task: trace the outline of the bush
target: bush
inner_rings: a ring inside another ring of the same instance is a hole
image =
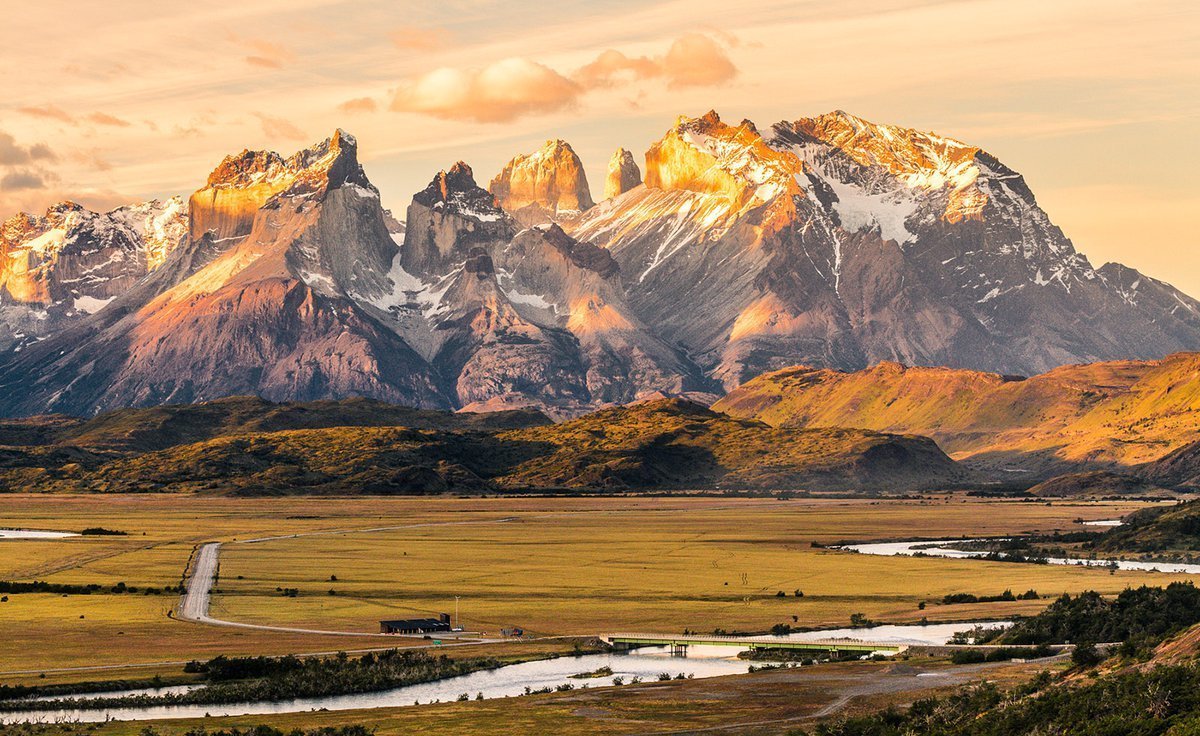
[[[1090,643],[1082,643],[1077,644],[1071,655],[1072,661],[1075,665],[1081,668],[1090,668],[1099,664],[1103,659],[1102,655],[1099,653],[1094,644]]]

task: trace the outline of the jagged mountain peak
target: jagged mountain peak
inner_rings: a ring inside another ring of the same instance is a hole
[[[623,147],[619,147],[614,153],[609,162],[605,181],[604,196],[607,200],[618,196],[642,184],[641,171],[634,159],[632,153]]]
[[[293,173],[294,180],[280,196],[291,197],[319,195],[330,189],[346,186],[362,188],[364,196],[372,195],[378,198],[378,192],[368,179],[357,157],[357,139],[339,128],[330,138],[298,152],[287,161],[288,167]]]
[[[414,195],[413,202],[439,211],[443,214],[452,214],[479,222],[489,222],[508,221],[508,216],[499,206],[494,195],[477,185],[471,167],[463,161],[458,161],[447,170],[442,170],[438,172],[424,190]]]
[[[378,190],[371,184],[358,160],[356,139],[338,128],[330,137],[297,152],[286,159],[276,152],[244,150],[240,153],[225,157],[208,178],[206,186],[193,194],[188,202],[191,215],[190,236],[198,241],[208,233],[217,241],[244,236],[249,233],[255,214],[273,198],[302,199],[321,199],[328,191],[345,186],[352,187],[360,197],[379,199]]]
[[[355,183],[365,186],[370,186],[357,160],[357,143],[356,138],[338,128],[330,137],[298,151],[287,158],[274,151],[245,149],[239,153],[226,156],[210,174],[207,181],[207,188],[245,188],[272,182],[284,182],[284,189],[300,178],[314,179],[319,172],[329,184]]]
[[[777,123],[773,130],[783,129],[806,135],[817,141],[838,148],[864,166],[882,166],[894,175],[925,175],[936,173],[957,177],[956,185],[965,186],[972,180],[968,169],[981,149],[958,140],[933,133],[892,125],[878,124],[840,110],[790,122]],[[918,185],[929,182],[914,178],[911,184]]]
[[[733,127],[723,122],[717,112],[711,111],[697,118],[680,117],[664,137],[651,146],[646,155],[645,183],[649,187],[667,190],[687,190],[724,196],[736,210],[765,204],[781,196],[801,193],[795,175],[801,171],[799,159],[789,151],[772,148],[749,120]]]
[[[555,138],[549,140],[539,149],[530,154],[519,154],[511,159],[492,180],[488,187],[503,208],[527,226],[576,215],[594,205],[582,163],[570,144],[563,140]]]

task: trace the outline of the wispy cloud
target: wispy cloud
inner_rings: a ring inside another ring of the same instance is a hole
[[[41,143],[25,146],[18,144],[15,138],[10,134],[0,131],[0,166],[24,164],[36,161],[52,161],[58,157],[48,145]]]
[[[56,120],[70,124],[74,124],[75,120],[69,113],[54,105],[47,104],[43,105],[26,106],[18,108],[18,112],[25,115],[39,118]]]
[[[295,60],[295,54],[291,49],[280,43],[261,38],[244,38],[231,33],[230,38],[237,44],[251,52],[243,58],[246,63],[257,67],[271,69],[280,69]]]
[[[451,38],[450,34],[445,28],[407,25],[394,29],[389,35],[393,44],[400,49],[416,51],[432,51],[442,49],[449,45]]]
[[[49,172],[42,170],[20,169],[5,173],[0,179],[0,191],[16,191],[40,189],[44,189],[49,186],[53,177]]]
[[[374,98],[368,97],[361,97],[345,101],[338,106],[338,110],[348,113],[369,113],[376,112],[379,108],[379,104]]]
[[[101,112],[95,112],[85,117],[86,121],[101,125],[116,127],[130,127],[133,125],[131,122],[109,114]]]
[[[261,113],[254,113],[260,121],[263,133],[270,139],[281,139],[307,141],[307,135],[295,125],[286,119]]]

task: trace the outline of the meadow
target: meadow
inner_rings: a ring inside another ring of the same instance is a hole
[[[1170,575],[966,560],[870,557],[824,549],[834,541],[986,535],[1080,529],[1075,520],[1113,518],[1145,505],[1132,502],[1020,502],[941,496],[921,500],[592,497],[558,498],[227,498],[188,496],[0,496],[0,526],[72,531],[101,526],[127,535],[0,543],[0,580],[133,586],[139,593],[77,595],[15,594],[0,606],[0,623],[11,646],[0,646],[0,682],[52,681],[175,672],[188,659],[240,654],[337,651],[421,643],[393,637],[348,637],[225,628],[182,622],[169,617],[178,596],[141,590],[177,586],[197,543],[225,541],[212,615],[236,621],[364,633],[377,632],[378,620],[453,611],[457,595],[462,626],[492,635],[515,625],[536,636],[589,635],[618,630],[765,630],[780,622],[798,626],[847,625],[851,613],[893,622],[990,618],[1035,611],[1057,594],[1092,589],[1114,594],[1127,586],[1170,581]],[[947,593],[997,594],[1006,589],[1041,592],[1041,600],[945,606],[936,603]],[[463,653],[527,647],[515,643],[462,648]],[[328,534],[243,543],[249,539],[315,532]],[[124,669],[79,670],[120,665],[138,665]]]

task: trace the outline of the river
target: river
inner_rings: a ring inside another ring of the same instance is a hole
[[[153,720],[215,716],[264,715],[319,710],[344,710],[394,707],[455,700],[465,692],[472,700],[481,692],[485,699],[520,696],[526,691],[569,684],[577,688],[611,686],[615,677],[622,677],[626,683],[638,676],[647,681],[657,679],[661,673],[704,678],[746,673],[752,662],[737,658],[738,649],[726,646],[690,646],[686,657],[672,656],[668,647],[641,648],[630,652],[583,655],[516,664],[432,682],[402,687],[382,692],[241,704],[160,706],[87,710],[71,708],[0,714],[0,723],[77,721],[100,722],[107,720]],[[1007,622],[988,621],[967,623],[853,628],[796,633],[781,638],[804,640],[838,638],[913,644],[945,644],[955,632],[970,630],[977,625],[1003,625]],[[601,678],[577,679],[570,676],[595,671],[608,666],[614,673]]]
[[[79,534],[71,532],[48,531],[19,529],[6,529],[0,528],[0,539],[55,539],[79,536]]]
[[[836,548],[871,555],[894,556],[902,555],[907,556],[921,555],[935,557],[962,559],[986,557],[990,552],[979,550],[966,550],[952,549],[946,545],[985,541],[990,540],[970,539],[951,540],[892,542],[847,545]],[[1045,558],[1048,564],[1099,567],[1109,567],[1114,565],[1121,570],[1159,572],[1181,574],[1200,574],[1200,564],[1193,564],[1102,559],[1051,558]]]

